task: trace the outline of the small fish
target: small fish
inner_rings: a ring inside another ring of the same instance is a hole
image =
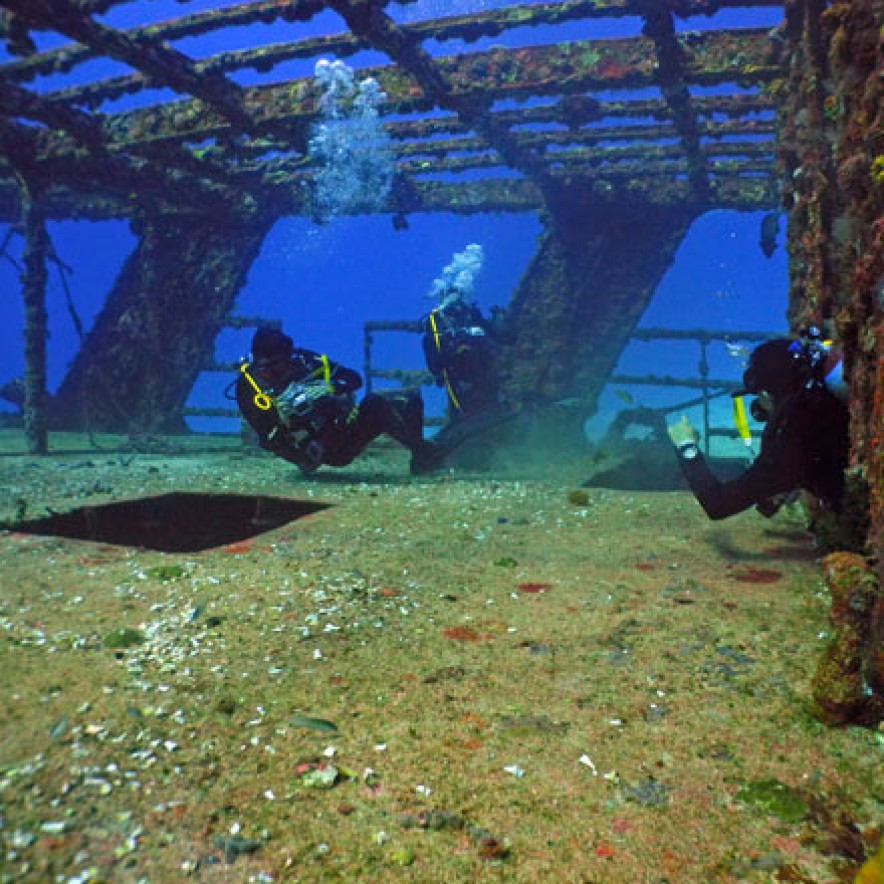
[[[750,355],[749,349],[747,346],[726,341],[725,346],[730,357],[740,359],[748,359]]]
[[[777,247],[777,239],[779,231],[779,213],[773,212],[764,215],[761,223],[759,244],[762,251],[767,258],[771,258]]]
[[[333,722],[323,719],[303,715],[299,713],[295,713],[289,720],[290,724],[296,727],[324,732],[337,732],[338,728]]]
[[[196,602],[188,618],[188,622],[194,622],[200,618],[205,611],[207,600],[201,597]]]
[[[228,837],[215,836],[214,841],[216,846],[223,851],[226,864],[231,864],[240,856],[255,853],[261,846],[261,842],[253,839],[249,839],[234,835],[236,836]]]
[[[620,389],[616,389],[614,392],[617,397],[627,404],[632,405],[635,401],[631,394],[624,390]]]
[[[583,401],[578,397],[567,397],[553,402],[551,403],[553,407],[568,409],[574,409],[581,405]]]
[[[67,731],[69,724],[67,717],[64,716],[53,724],[49,731],[49,735],[51,739],[56,739],[63,735]]]

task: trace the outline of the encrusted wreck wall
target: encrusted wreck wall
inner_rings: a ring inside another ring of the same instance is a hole
[[[536,252],[515,294],[507,314],[512,338],[502,349],[503,388],[513,402],[533,397],[535,407],[569,399],[574,406],[566,410],[553,408],[549,419],[561,418],[561,445],[582,450],[585,444],[582,428],[584,421],[594,413],[597,398],[675,254],[687,230],[700,210],[692,207],[664,208],[647,206],[640,214],[632,206],[558,219],[542,235]]]
[[[98,319],[53,400],[50,417],[54,427],[132,433],[181,432],[184,428],[180,412],[201,369],[212,360],[215,340],[274,219],[268,212],[251,212],[236,216],[164,215],[144,222],[138,247],[127,260]]]
[[[843,348],[850,408],[851,464],[853,475],[866,479],[870,497],[869,559],[878,576],[877,602],[870,606],[869,646],[861,651],[866,660],[851,659],[846,647],[838,662],[845,680],[833,689],[849,693],[849,677],[853,678],[855,691],[873,692],[884,701],[884,553],[884,4],[879,0],[856,0],[826,4],[820,0],[788,0],[784,35],[790,50],[790,76],[782,85],[785,95],[780,140],[780,159],[784,169],[784,204],[789,213],[789,244],[791,269],[790,314],[795,328],[811,322],[830,328]]]

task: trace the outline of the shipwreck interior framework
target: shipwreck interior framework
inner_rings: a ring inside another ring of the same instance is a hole
[[[504,384],[512,400],[527,388],[551,399],[577,398],[581,404],[559,437],[574,440],[691,222],[710,209],[787,211],[789,216],[790,317],[795,327],[811,321],[829,328],[843,347],[850,400],[853,471],[870,488],[871,561],[884,562],[884,140],[881,0],[566,0],[507,5],[477,14],[407,22],[403,13],[415,0],[248,0],[188,14],[186,0],[177,19],[123,29],[102,21],[116,7],[140,0],[0,0],[0,32],[13,59],[0,68],[0,218],[24,235],[25,427],[31,451],[45,453],[49,426],[147,432],[180,430],[185,402],[271,225],[284,214],[311,214],[309,135],[320,95],[312,77],[241,86],[236,75],[250,69],[266,75],[291,61],[376,51],[389,61],[370,69],[386,95],[382,116],[395,145],[396,175],[387,211],[402,225],[413,212],[540,212],[546,229],[509,308],[515,335],[503,352]],[[45,374],[47,219],[127,218],[140,239],[57,394],[48,402]],[[275,21],[297,26],[331,10],[339,16],[341,32],[192,58],[175,44],[189,38]],[[635,37],[532,41],[533,32],[603,18],[639,21]],[[45,82],[98,58],[119,61],[126,72],[58,88]],[[717,14],[761,7],[783,12],[774,29],[718,26]],[[867,619],[878,631],[875,691],[882,690],[881,597]],[[38,52],[33,35],[45,31],[64,38],[60,46]],[[126,95],[141,100],[138,109],[108,111],[105,106]],[[524,45],[507,48],[487,41],[524,35]],[[171,304],[184,321],[168,323]]]

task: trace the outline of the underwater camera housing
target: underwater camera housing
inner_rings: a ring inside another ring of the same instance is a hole
[[[801,361],[802,367],[807,373],[806,388],[811,389],[815,387],[825,388],[842,400],[846,399],[846,387],[843,377],[841,352],[833,346],[833,341],[824,339],[821,330],[816,326],[808,326],[800,332],[799,336],[790,346],[790,350],[795,358]]]

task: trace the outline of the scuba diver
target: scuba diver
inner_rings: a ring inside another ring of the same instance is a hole
[[[422,345],[427,367],[437,386],[444,387],[447,393],[449,422],[455,422],[499,403],[499,383],[497,370],[493,323],[501,313],[498,309],[493,321],[486,320],[476,304],[467,301],[457,289],[451,289],[441,299],[439,305],[423,320],[424,330]]]
[[[751,443],[742,397],[745,393],[757,396],[750,407],[753,418],[766,424],[761,437],[760,453],[742,475],[730,481],[720,482],[711,472],[697,445],[698,435],[686,417],[668,427],[668,435],[676,447],[682,472],[700,505],[712,520],[723,519],[754,506],[761,514],[770,517],[797,491],[802,490],[814,496],[825,511],[840,512],[845,485],[844,471],[848,462],[848,416],[842,379],[840,354],[812,326],[797,340],[783,338],[767,341],[754,349],[743,377],[743,389],[734,394],[734,417],[742,438]]]
[[[292,338],[277,329],[262,327],[257,330],[252,341],[250,359],[242,364],[235,386],[235,396],[242,415],[257,434],[261,447],[298,466],[305,475],[313,474],[321,465],[340,467],[350,464],[369,443],[382,434],[387,434],[411,451],[411,473],[420,474],[438,467],[447,452],[442,447],[423,438],[423,400],[417,390],[366,395],[357,405],[353,393],[363,385],[359,373],[330,360],[323,354],[294,346]]]

